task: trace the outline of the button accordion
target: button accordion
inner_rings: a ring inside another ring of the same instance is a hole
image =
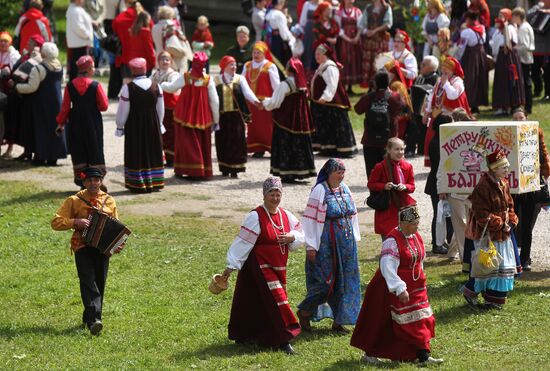
[[[105,213],[99,211],[95,211],[90,214],[88,218],[89,222],[89,227],[82,232],[82,237],[87,246],[95,247],[107,256],[112,256],[116,249],[125,243],[131,232],[127,227],[118,220]]]

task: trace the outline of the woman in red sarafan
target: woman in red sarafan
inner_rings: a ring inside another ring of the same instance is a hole
[[[232,271],[239,270],[233,300],[229,325],[229,338],[239,343],[252,342],[260,345],[279,349],[288,354],[295,354],[289,342],[301,332],[300,326],[290,307],[286,290],[286,270],[289,252],[296,249],[305,242],[300,222],[292,213],[279,207],[282,195],[282,183],[279,177],[268,177],[263,184],[263,203],[248,214],[241,227],[241,231],[232,244],[227,254],[227,267],[223,275],[227,279]]]
[[[363,78],[362,64],[361,31],[357,24],[362,14],[360,9],[354,6],[354,0],[345,0],[342,4],[336,15],[336,20],[340,28],[340,31],[337,44],[338,59],[345,61],[341,74],[342,83],[348,86],[348,93],[351,93],[351,85],[362,82]]]
[[[361,311],[351,339],[351,345],[364,351],[363,360],[373,364],[380,363],[379,357],[397,361],[419,361],[422,365],[443,363],[442,359],[432,358],[430,354],[430,341],[435,335],[435,319],[429,302],[423,265],[426,253],[423,240],[418,231],[420,218],[416,204],[399,209],[399,226],[392,230],[382,244],[380,266],[367,287]]]
[[[394,137],[389,139],[386,148],[387,154],[384,160],[376,164],[369,177],[367,186],[371,192],[381,192],[385,190],[390,191],[390,205],[388,209],[384,210],[376,210],[374,219],[375,233],[380,234],[384,239],[392,230],[398,226],[398,211],[400,207],[411,205],[417,202],[409,195],[415,191],[415,187],[413,169],[412,165],[404,159],[404,142],[398,138]],[[389,171],[391,167],[391,178]]]
[[[207,178],[212,177],[211,138],[211,132],[218,128],[219,118],[219,100],[214,82],[209,75],[203,71],[208,59],[204,52],[197,52],[194,56],[190,71],[171,82],[164,82],[160,85],[165,92],[174,93],[182,88],[174,110],[174,172],[177,177],[185,175],[195,178]]]

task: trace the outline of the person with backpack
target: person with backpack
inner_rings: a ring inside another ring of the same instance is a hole
[[[385,72],[378,72],[374,78],[376,89],[361,97],[354,107],[355,112],[360,115],[366,114],[364,122],[364,133],[361,141],[363,148],[367,177],[370,178],[371,172],[377,163],[382,161],[386,152],[385,147],[389,138],[396,135],[394,122],[400,112],[404,109],[402,100],[400,98],[399,94],[389,90],[389,75]]]

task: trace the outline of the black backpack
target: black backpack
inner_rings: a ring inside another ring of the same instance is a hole
[[[373,100],[365,118],[366,122],[366,128],[367,146],[385,146],[391,134],[391,122],[389,112],[389,98],[391,95],[391,91],[386,91],[383,98],[375,99],[375,93],[373,93]]]

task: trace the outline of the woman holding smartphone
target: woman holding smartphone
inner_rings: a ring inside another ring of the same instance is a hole
[[[398,226],[398,212],[401,207],[416,204],[416,201],[409,195],[415,191],[414,177],[412,165],[404,159],[405,144],[401,139],[394,137],[388,140],[386,148],[386,155],[384,160],[376,164],[368,180],[367,186],[371,192],[375,192],[390,191],[390,205],[387,210],[375,210],[375,233],[380,234],[384,240],[389,233]]]

